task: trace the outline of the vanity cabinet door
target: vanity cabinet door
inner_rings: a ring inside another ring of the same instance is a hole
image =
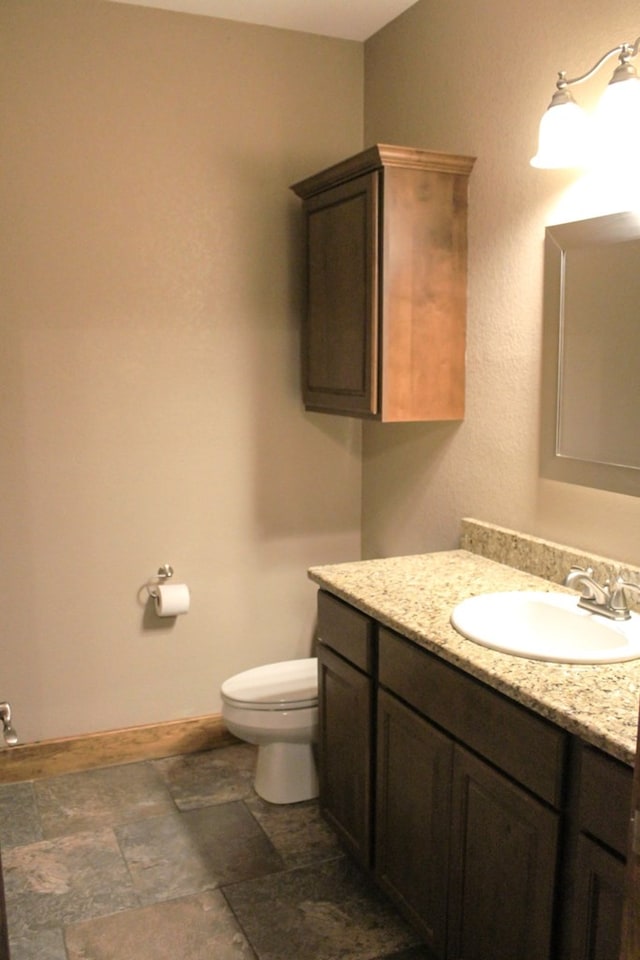
[[[9,960],[10,956],[9,948],[7,918],[5,897],[1,861],[0,863],[0,960]]]
[[[351,413],[355,415],[376,415],[378,411],[377,370],[378,317],[377,286],[378,264],[378,173],[373,172],[337,186],[309,199],[306,204],[308,264],[308,310],[303,342],[303,398],[307,409]]]
[[[338,656],[322,642],[317,643],[319,670],[319,737],[318,744],[320,807],[351,854],[365,867],[371,867],[372,851],[372,738],[373,716],[372,678]]]
[[[572,931],[570,960],[616,960],[620,952],[624,897],[625,865],[624,860],[614,855],[586,836],[581,835],[578,840],[576,864],[576,879],[575,898],[571,915],[571,925]]]
[[[381,690],[378,696],[376,810],[376,876],[381,886],[415,925],[437,957],[445,957],[450,806],[453,742],[433,726],[392,696]]]
[[[566,915],[569,937],[568,960],[617,960],[622,942],[622,920],[624,900],[625,866],[632,801],[633,772],[630,767],[590,746],[582,745],[579,754],[579,787],[575,825],[577,834],[573,872],[574,882]]]
[[[447,958],[454,960],[549,960],[551,954],[552,923],[557,861],[559,816],[514,783],[457,745],[454,758],[450,876],[449,932]]]

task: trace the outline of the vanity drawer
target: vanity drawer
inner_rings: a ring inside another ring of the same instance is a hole
[[[387,629],[379,628],[379,682],[418,711],[550,804],[559,807],[562,799],[562,781],[567,735],[559,728],[459,670]]]
[[[630,767],[594,748],[584,745],[582,749],[581,765],[579,809],[578,819],[580,830],[586,832],[607,845],[622,856],[626,857],[630,816],[632,807],[631,797],[632,791],[633,772]]]
[[[325,591],[318,591],[318,615],[317,636],[319,640],[366,673],[373,673],[373,648],[375,632],[375,624],[373,620]]]

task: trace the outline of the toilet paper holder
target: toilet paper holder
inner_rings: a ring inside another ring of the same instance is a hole
[[[156,575],[147,581],[146,588],[149,596],[156,600],[158,596],[157,585],[164,583],[172,577],[174,572],[173,568],[168,564],[163,564],[158,570]]]

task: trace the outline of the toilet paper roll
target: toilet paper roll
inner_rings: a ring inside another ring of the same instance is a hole
[[[190,595],[188,586],[185,584],[161,584],[156,587],[155,606],[156,612],[159,617],[174,617],[188,612],[190,604]]]

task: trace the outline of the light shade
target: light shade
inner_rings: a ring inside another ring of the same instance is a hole
[[[599,101],[594,117],[596,157],[600,158],[628,154],[638,161],[640,148],[640,79],[636,75],[632,74],[621,80],[613,80],[608,84]]]
[[[584,166],[590,151],[590,133],[588,117],[572,98],[567,96],[560,102],[553,101],[543,116],[540,123],[537,154],[530,161],[532,166],[545,169],[575,168]]]

